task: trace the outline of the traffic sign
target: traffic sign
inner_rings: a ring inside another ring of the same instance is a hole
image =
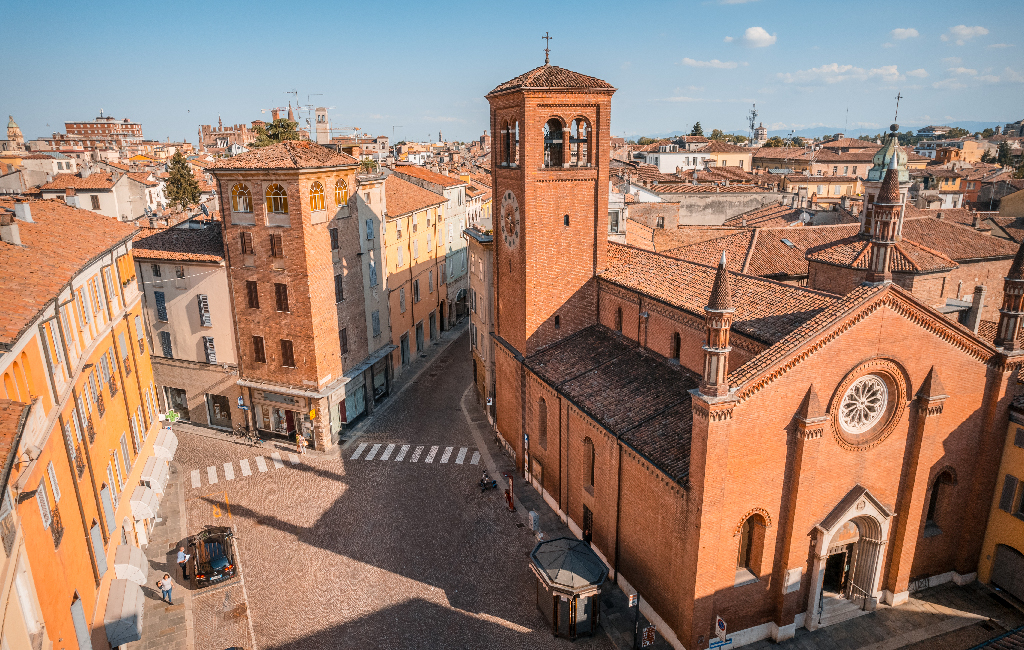
[[[716,637],[722,642],[726,641],[727,634],[726,630],[727,630],[726,622],[719,616],[716,616],[716,622],[715,629]]]
[[[642,647],[652,646],[655,642],[656,636],[655,632],[656,630],[654,626],[649,626],[644,629],[642,640]]]

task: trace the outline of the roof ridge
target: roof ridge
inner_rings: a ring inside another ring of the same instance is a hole
[[[741,265],[741,272],[746,273],[749,267],[749,264],[756,246],[756,244],[759,239],[759,234],[760,228],[755,227],[749,241],[747,252]]]

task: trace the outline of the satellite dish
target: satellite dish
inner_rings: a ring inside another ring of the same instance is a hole
[[[202,212],[205,216],[209,216],[209,213],[207,208],[205,204],[204,204],[200,206],[200,208]]]

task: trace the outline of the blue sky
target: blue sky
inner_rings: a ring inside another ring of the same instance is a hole
[[[0,44],[0,114],[13,114],[28,138],[63,130],[64,120],[92,119],[100,111],[141,122],[147,138],[195,141],[198,124],[248,122],[265,116],[259,111],[295,101],[331,107],[332,126],[358,126],[370,133],[420,140],[443,131],[446,140],[475,139],[488,125],[488,106],[483,96],[496,85],[543,63],[543,32],[551,31],[551,63],[608,80],[619,89],[613,101],[612,130],[615,135],[687,130],[698,119],[706,129],[743,130],[750,105],[756,101],[761,121],[774,130],[825,126],[884,129],[892,120],[895,94],[903,92],[899,121],[906,126],[967,120],[1006,121],[1024,118],[1024,39],[1017,25],[1018,1],[803,2],[776,0],[710,0],[703,2],[293,2],[9,2],[3,16],[10,33]]]

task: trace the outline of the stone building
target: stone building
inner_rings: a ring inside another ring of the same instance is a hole
[[[895,232],[903,207],[898,169],[886,169],[869,215],[869,262],[864,284],[841,296],[729,271],[722,256],[714,267],[607,242],[610,83],[545,64],[490,91],[494,192],[500,203],[495,246],[495,368],[496,428],[524,475],[577,535],[590,541],[622,588],[640,593],[642,611],[675,648],[706,648],[721,616],[735,647],[763,638],[790,639],[798,627],[816,629],[885,604],[905,603],[913,585],[975,579],[1003,444],[1007,415],[1023,358],[1019,342],[1024,251],[1020,249],[1007,275],[998,322],[974,332],[952,321],[891,280]],[[562,137],[571,123],[586,121],[586,142]]]

